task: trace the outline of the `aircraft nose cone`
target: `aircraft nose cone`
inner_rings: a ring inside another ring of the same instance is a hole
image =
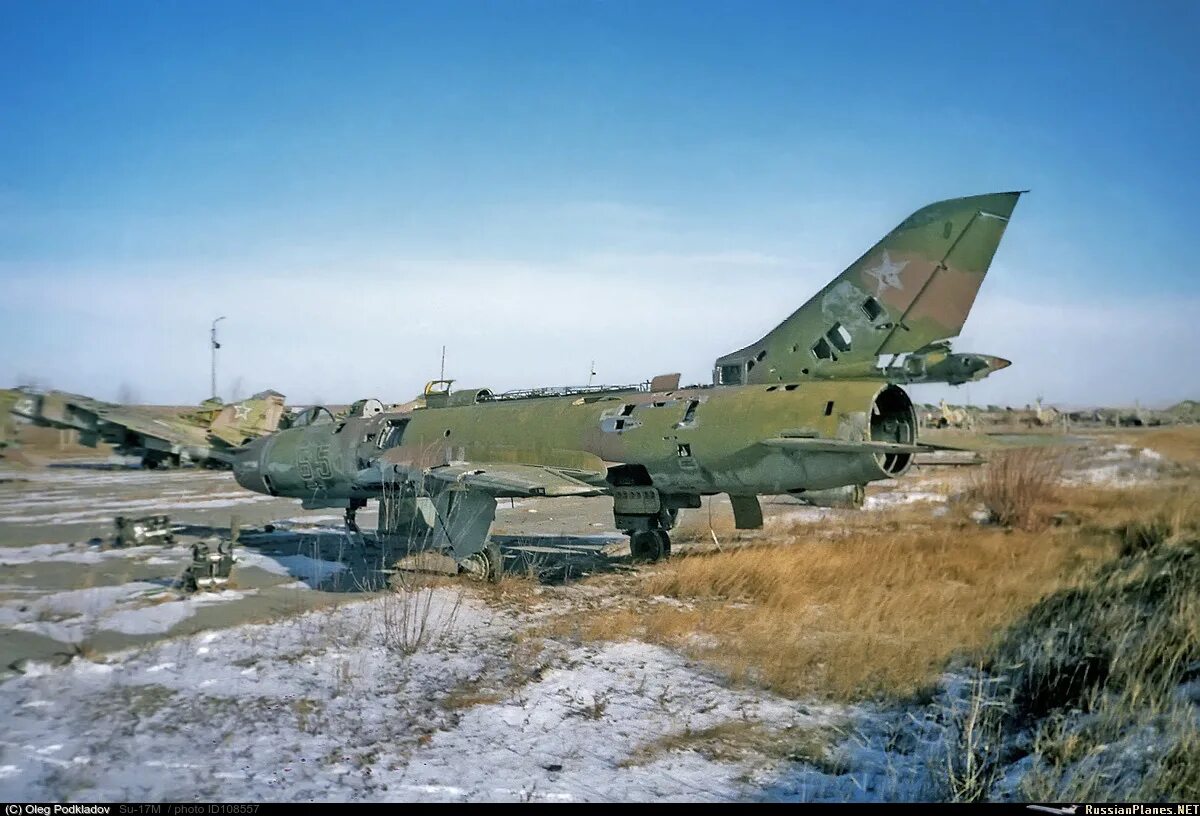
[[[988,362],[988,367],[993,371],[997,371],[1009,367],[1012,363],[1011,361],[1006,359],[992,356],[986,358]]]

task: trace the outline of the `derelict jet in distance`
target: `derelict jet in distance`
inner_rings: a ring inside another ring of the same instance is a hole
[[[635,560],[655,560],[670,554],[670,533],[680,509],[701,507],[701,496],[728,493],[739,529],[763,525],[758,496],[828,490],[901,476],[925,447],[917,443],[918,424],[912,401],[893,380],[900,376],[876,364],[881,355],[929,354],[961,329],[1021,193],[1011,192],[941,201],[918,210],[761,340],[716,361],[714,385],[679,387],[679,374],[656,378],[649,386],[564,388],[495,394],[484,387],[452,391],[448,380],[427,384],[423,402],[405,411],[387,411],[378,400],[361,400],[347,416],[337,419],[326,409],[313,406],[286,429],[251,443],[234,461],[235,479],[250,491],[302,499],[305,507],[343,507],[352,527],[356,510],[378,499],[380,535],[402,535],[450,553],[465,571],[494,580],[501,572],[500,552],[488,538],[498,498],[612,496],[615,528],[627,533]]]
[[[18,388],[16,399],[10,407],[11,413],[20,420],[40,426],[78,431],[80,444],[94,448],[101,441],[111,444],[119,455],[141,456],[145,468],[174,467],[190,464],[201,464],[208,467],[229,467],[238,448],[252,440],[277,430],[285,416],[284,396],[274,391],[264,391],[245,400],[227,405],[216,399],[207,400],[195,410],[178,415],[138,406],[120,405],[60,391],[41,392]]]

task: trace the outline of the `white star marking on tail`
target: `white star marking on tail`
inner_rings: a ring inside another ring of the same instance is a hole
[[[877,282],[876,296],[880,295],[885,288],[903,289],[903,285],[899,276],[909,261],[903,261],[899,263],[893,263],[886,249],[879,265],[873,269],[866,270],[864,274],[875,278]]]
[[[245,404],[237,404],[235,407],[235,416],[237,420],[243,420],[248,419],[250,412],[250,407]]]

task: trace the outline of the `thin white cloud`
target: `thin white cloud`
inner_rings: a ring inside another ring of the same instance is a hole
[[[154,277],[121,269],[47,278],[7,271],[4,316],[13,316],[0,331],[6,354],[0,366],[0,383],[32,373],[58,386],[111,398],[121,382],[129,382],[148,400],[191,403],[207,394],[210,319],[224,313],[220,367],[223,388],[240,376],[245,390],[274,386],[299,402],[319,397],[341,402],[368,395],[405,400],[436,374],[443,343],[448,347],[448,373],[464,384],[504,388],[584,382],[595,359],[600,381],[633,382],[667,371],[683,371],[685,381],[708,381],[712,359],[759,337],[815,292],[833,274],[751,251],[713,254],[593,255],[570,264],[373,258],[324,270],[171,270]],[[1162,403],[1200,394],[1200,374],[1192,351],[1200,342],[1193,316],[1200,302],[1159,299],[1129,303],[992,296],[985,285],[957,348],[1009,357],[1015,365],[980,383],[947,392],[951,400],[1024,404],[1039,396],[1060,403]],[[918,399],[934,398],[928,388],[916,390]]]

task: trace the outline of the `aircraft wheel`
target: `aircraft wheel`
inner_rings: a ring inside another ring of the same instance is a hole
[[[671,554],[671,543],[668,531],[664,529],[657,529],[653,531],[661,542],[661,558],[664,559],[669,558]]]
[[[656,529],[645,531],[633,532],[630,537],[630,548],[632,559],[635,563],[647,563],[659,561],[669,554],[669,538],[665,531]]]
[[[459,565],[459,574],[466,574],[476,580],[492,583],[498,583],[503,573],[503,559],[498,546],[493,541],[488,541],[482,550],[466,557]]]

